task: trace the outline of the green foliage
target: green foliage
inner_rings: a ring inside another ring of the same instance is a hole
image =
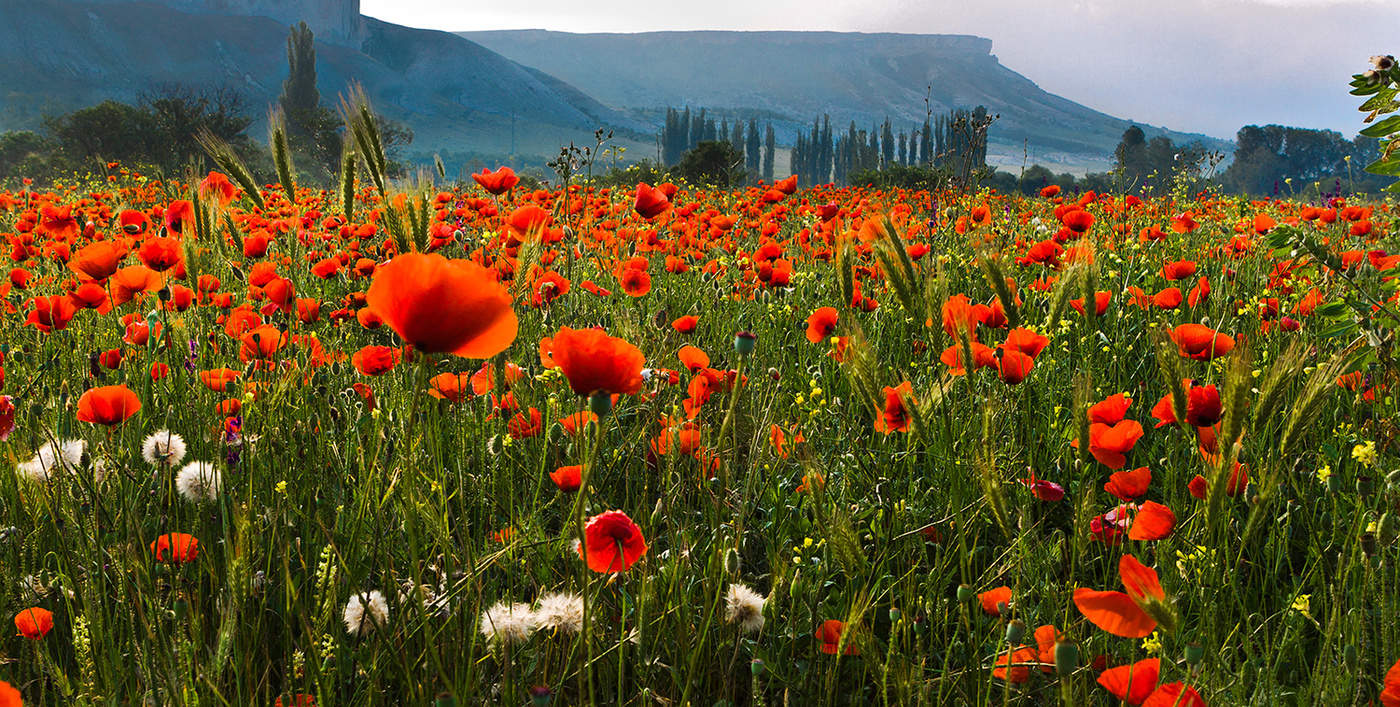
[[[1367,172],[1385,177],[1398,178],[1385,188],[1388,192],[1400,192],[1400,115],[1388,115],[1400,109],[1400,67],[1392,55],[1372,57],[1373,68],[1361,74],[1355,75],[1351,83],[1353,95],[1370,96],[1360,107],[1360,111],[1367,112],[1365,122],[1373,124],[1361,131],[1361,136],[1379,140],[1379,151],[1374,160],[1365,166]],[[1388,116],[1376,122],[1376,118],[1383,115]]]
[[[727,141],[704,141],[685,153],[674,171],[692,184],[720,187],[728,187],[738,185],[745,181],[745,173],[743,169],[744,156]]]

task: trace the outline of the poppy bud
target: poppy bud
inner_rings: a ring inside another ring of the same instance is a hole
[[[1364,496],[1369,496],[1373,489],[1373,485],[1371,477],[1367,476],[1358,476],[1356,480],[1356,490],[1359,495]]]
[[[960,584],[957,589],[957,601],[966,602],[973,600],[976,596],[976,594],[971,587],[965,584]]]
[[[1008,645],[1019,645],[1024,637],[1026,627],[1024,622],[1019,619],[1013,619],[1007,625],[1005,634]]]
[[[768,373],[771,379],[775,381],[781,381],[781,372],[776,368],[771,367],[768,369]]]
[[[1204,648],[1198,643],[1192,642],[1187,644],[1184,651],[1184,657],[1188,665],[1194,666],[1200,663],[1204,656]]]
[[[657,527],[663,524],[664,518],[664,504],[662,498],[658,498],[654,508],[654,510],[650,520],[651,527]]]
[[[1387,512],[1379,518],[1377,535],[1381,544],[1388,545],[1393,544],[1399,535],[1400,537],[1400,522],[1393,513]]]
[[[554,693],[548,688],[544,686],[536,686],[531,688],[530,692],[531,696],[531,703],[536,707],[545,707],[550,704]]]
[[[765,663],[760,659],[754,658],[750,664],[751,674],[755,677],[762,675],[765,670]]]
[[[1344,648],[1344,660],[1349,669],[1356,670],[1359,664],[1359,652],[1355,644],[1347,644]]]
[[[891,623],[898,623],[903,613],[897,608],[891,607],[889,611],[889,616]]]
[[[445,693],[438,695],[435,700],[435,707],[455,707],[456,703],[455,699],[452,695]]]
[[[589,405],[590,411],[600,419],[606,418],[612,412],[612,405],[611,394],[605,391],[592,393],[589,398]]]
[[[738,576],[741,568],[741,561],[738,553],[734,548],[730,548],[725,551],[724,558],[724,566],[727,573],[732,576]]]
[[[1069,642],[1061,642],[1057,641],[1054,645],[1054,654],[1056,673],[1062,677],[1070,675],[1078,666],[1079,660],[1079,654],[1077,644]]]
[[[757,335],[744,330],[735,334],[734,345],[735,351],[741,356],[752,354],[756,346]]]

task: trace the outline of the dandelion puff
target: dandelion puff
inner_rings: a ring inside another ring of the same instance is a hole
[[[576,633],[581,630],[583,622],[583,601],[580,595],[560,592],[548,594],[540,598],[538,607],[535,612],[536,622],[540,628],[545,628],[568,634]]]
[[[172,468],[185,457],[187,450],[186,443],[182,436],[167,429],[162,429],[146,437],[142,445],[142,457],[149,465],[167,468]]]
[[[81,467],[82,459],[86,449],[86,442],[81,439],[70,439],[62,442],[59,451],[59,461],[69,470],[76,470]]]
[[[379,629],[387,628],[388,620],[388,607],[386,599],[379,590],[354,594],[347,603],[343,613],[343,620],[350,635],[357,636]]]
[[[728,588],[726,599],[726,612],[725,617],[728,622],[738,624],[743,632],[755,632],[762,629],[765,619],[762,613],[766,599],[745,585],[737,583],[731,583]]]
[[[528,638],[536,629],[536,616],[528,605],[521,603],[506,604],[505,602],[498,602],[483,612],[480,621],[480,630],[488,639],[508,644],[522,641]]]
[[[20,463],[16,467],[16,471],[19,475],[36,483],[43,483],[49,481],[52,476],[49,467],[44,464],[44,460],[40,456],[36,455],[33,459]]]
[[[186,500],[197,503],[216,500],[222,485],[221,472],[211,463],[199,461],[193,461],[183,467],[176,476],[176,486],[179,492]]]

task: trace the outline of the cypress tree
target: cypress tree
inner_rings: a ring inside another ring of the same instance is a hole
[[[750,179],[756,178],[760,171],[761,155],[761,142],[757,126],[756,120],[750,120],[747,128],[746,161],[746,169],[749,173]]]
[[[765,133],[763,162],[762,166],[763,178],[767,181],[771,183],[774,177],[776,144],[775,143],[775,132],[773,127],[770,122],[766,127]]]
[[[287,55],[290,73],[284,83],[279,103],[285,114],[290,132],[301,139],[311,137],[314,130],[314,120],[320,104],[320,98],[316,83],[314,36],[308,25],[304,21],[292,27],[287,40]]]

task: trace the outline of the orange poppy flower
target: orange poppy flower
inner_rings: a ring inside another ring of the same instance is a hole
[[[157,561],[178,564],[188,563],[196,559],[198,555],[198,540],[191,534],[175,532],[162,535],[150,544],[150,549]]]
[[[226,175],[216,171],[210,171],[206,177],[198,184],[198,191],[201,198],[208,198],[212,196],[217,200],[221,207],[227,207],[237,193],[237,187],[230,181]]]
[[[1124,701],[1131,705],[1141,705],[1156,688],[1159,678],[1160,658],[1149,658],[1132,664],[1115,667],[1102,672],[1097,679],[1098,683],[1121,701]]]
[[[135,265],[122,268],[113,274],[110,282],[111,292],[111,298],[113,306],[119,306],[133,299],[136,295],[157,290],[163,286],[164,282],[160,274],[142,265]]]
[[[166,209],[164,215],[164,221],[167,231],[174,233],[183,233],[187,226],[195,222],[195,215],[193,203],[187,200],[177,200],[171,202]]]
[[[151,237],[146,239],[138,251],[138,257],[146,267],[155,272],[162,272],[178,265],[184,257],[179,240],[173,237]]]
[[[225,392],[229,384],[242,374],[238,371],[227,368],[216,369],[201,371],[198,375],[200,382],[211,391],[216,392]]]
[[[1096,460],[1112,469],[1121,469],[1126,463],[1126,453],[1131,451],[1144,432],[1141,424],[1134,420],[1124,420],[1115,424],[1093,423],[1090,427],[1090,452]]]
[[[1159,622],[1158,616],[1166,616],[1165,594],[1154,570],[1145,566],[1132,555],[1125,555],[1120,558],[1119,573],[1127,592],[1107,591],[1079,588],[1074,591],[1073,600],[1083,615],[1098,627],[1114,635],[1130,638],[1148,637],[1157,627]]]
[[[908,430],[910,421],[909,412],[905,405],[907,400],[910,405],[916,404],[912,394],[912,383],[906,381],[895,387],[885,386],[882,392],[885,398],[883,411],[878,409],[874,425],[876,430],[887,435],[896,432],[903,432]]]
[[[255,360],[270,360],[287,342],[287,335],[272,325],[261,325],[243,334],[240,338],[240,360],[246,363]]]
[[[710,366],[710,357],[702,350],[694,346],[686,345],[681,348],[678,352],[678,357],[682,364],[693,373],[702,369]]]
[[[647,545],[639,527],[623,511],[614,510],[602,513],[589,520],[585,527],[583,543],[579,547],[580,556],[586,560],[589,569],[596,572],[621,572],[629,569],[646,553]]]
[[[1001,586],[978,594],[978,599],[984,613],[989,616],[998,617],[1002,615],[1002,606],[1010,607],[1012,596],[1012,590],[1007,586]]]
[[[609,336],[601,329],[586,329],[576,330],[564,325],[552,339],[552,360],[564,373],[575,393],[579,395],[589,395],[601,392],[613,394],[634,394],[641,390],[644,382],[640,374],[646,359],[640,350],[622,339]]]
[[[689,333],[693,332],[698,324],[699,317],[695,315],[686,315],[676,319],[671,322],[671,327],[676,331],[680,333]]]
[[[1010,385],[1019,384],[1029,375],[1034,366],[1034,358],[1017,350],[998,347],[995,353],[997,361],[998,375],[1001,380]]]
[[[1140,541],[1151,541],[1160,540],[1170,536],[1174,529],[1176,517],[1173,511],[1167,506],[1151,501],[1147,501],[1138,508],[1128,535],[1130,539]]]
[[[836,655],[839,651],[846,655],[855,655],[859,653],[854,645],[848,642],[843,652],[840,647],[842,639],[846,632],[846,624],[841,621],[832,619],[824,621],[815,632],[815,636],[820,643],[821,652],[828,655]]]
[[[367,295],[369,309],[418,350],[427,353],[448,353],[467,358],[489,358],[509,347],[516,337],[518,324],[507,289],[484,267],[465,260],[449,260],[437,254],[406,253],[397,256],[388,264],[377,269]]]
[[[4,681],[0,681],[0,707],[22,707],[22,696],[20,692],[9,683]]]
[[[54,626],[53,614],[49,610],[38,607],[31,607],[20,612],[14,617],[14,622],[20,635],[33,640],[42,639]]]
[[[994,678],[1004,680],[1013,684],[1021,684],[1029,681],[1031,666],[1038,662],[1039,655],[1036,650],[1028,646],[1022,646],[1013,650],[1009,648],[997,657],[992,674]]]
[[[582,465],[570,465],[568,466],[562,466],[549,474],[551,479],[561,491],[568,492],[576,491],[581,485],[581,481]]]
[[[440,374],[430,379],[428,394],[435,398],[447,400],[454,403],[461,402],[465,397],[466,387],[464,383],[469,381],[469,375],[465,373],[449,373]]]
[[[78,402],[77,419],[81,421],[110,427],[122,423],[141,410],[141,403],[136,394],[124,385],[115,385],[90,389],[81,396]]]

